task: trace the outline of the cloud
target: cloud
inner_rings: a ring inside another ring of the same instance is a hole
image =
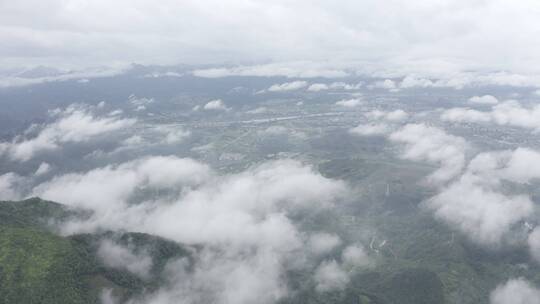
[[[218,252],[210,250],[204,250],[197,255],[195,264],[189,264],[187,260],[183,259],[166,264],[165,272],[169,273],[168,284],[154,293],[134,303],[171,304],[180,302],[185,303],[237,303],[241,304],[256,303],[270,304],[278,301],[287,294],[286,284],[281,279],[282,272],[281,257],[266,251],[253,256],[247,251],[239,253],[245,256],[241,259],[234,259],[229,252]]]
[[[191,135],[191,132],[183,129],[183,128],[173,125],[158,125],[153,128],[153,132],[154,131],[163,135],[164,135],[164,139],[162,141],[163,143],[170,144],[176,144],[181,142],[185,139]]]
[[[539,264],[540,262],[540,228],[537,227],[529,234],[527,242],[528,242],[529,249],[530,253],[534,260],[536,260]]]
[[[113,295],[113,290],[111,289],[104,289],[100,294],[100,298],[99,296],[100,302],[102,304],[115,304],[119,303],[118,299]]]
[[[329,85],[324,83],[315,83],[309,86],[307,90],[309,91],[316,92],[328,90],[357,90],[361,88],[363,84],[362,82],[355,84],[350,84],[342,82],[334,82],[330,84]]]
[[[95,169],[84,173],[74,173],[58,176],[35,187],[32,193],[46,199],[63,202],[69,206],[87,209],[93,214],[85,220],[68,221],[61,227],[64,234],[106,230],[122,230],[149,233],[188,245],[195,244],[203,248],[197,255],[193,271],[182,271],[186,265],[180,261],[169,265],[169,283],[155,293],[149,295],[145,303],[176,303],[180,299],[186,303],[199,303],[202,297],[210,297],[218,303],[273,303],[287,293],[286,285],[282,279],[288,264],[302,256],[303,241],[299,229],[289,217],[293,214],[317,212],[330,207],[348,193],[346,185],[340,181],[328,179],[317,173],[310,167],[295,161],[283,160],[265,163],[239,173],[221,175],[195,160],[173,157],[155,156]]]
[[[469,146],[463,138],[451,135],[438,128],[420,124],[408,124],[389,134],[387,139],[405,145],[400,157],[417,161],[424,161],[440,166],[427,179],[438,187],[438,193],[424,202],[423,206],[434,212],[434,216],[459,230],[472,240],[482,245],[494,247],[499,246],[505,238],[520,223],[532,216],[536,208],[528,195],[504,192],[503,183],[527,184],[540,179],[540,156],[540,152],[522,147],[512,151],[498,151],[479,153],[466,165],[465,153]],[[387,125],[361,125],[348,131],[364,137],[379,134],[384,135],[389,133]],[[530,248],[536,248],[536,238],[534,234],[529,238]],[[376,117],[385,116],[381,111]],[[530,249],[534,256],[535,250]]]
[[[144,139],[140,136],[138,135],[134,135],[132,136],[131,136],[122,141],[123,146],[131,147],[136,146],[138,146],[144,143]]]
[[[371,88],[375,88],[386,89],[390,91],[395,91],[399,89],[394,81],[390,79],[386,79],[382,81],[377,81],[369,86]]]
[[[154,98],[148,98],[142,97],[144,98],[139,98],[135,95],[131,94],[128,98],[129,103],[133,106],[135,111],[142,111],[146,110],[147,106],[156,102]]]
[[[313,83],[315,84],[311,84],[308,88],[307,91],[316,92],[327,90],[329,89],[329,86],[323,83]]]
[[[363,104],[363,102],[359,99],[349,99],[345,100],[346,99],[338,101],[335,104],[339,106],[350,108],[353,108]]]
[[[12,172],[11,172],[0,175],[0,200],[17,200],[21,198],[20,189],[20,185],[24,182],[24,178]]]
[[[117,116],[123,114],[123,110],[119,109],[112,111],[107,114],[109,116]]]
[[[478,104],[482,104],[493,105],[498,103],[499,102],[498,99],[491,95],[484,95],[482,96],[474,96],[470,98],[469,99],[468,101],[472,103]]]
[[[358,244],[354,244],[348,246],[343,250],[341,259],[344,266],[347,267],[366,267],[372,265],[373,263],[372,259],[368,255],[365,249],[362,245]]]
[[[148,253],[142,252],[135,253],[133,248],[128,247],[130,246],[122,246],[109,239],[105,239],[100,242],[97,252],[97,255],[106,266],[126,270],[144,279],[150,277],[150,272],[153,262]]]
[[[340,237],[334,234],[324,233],[317,233],[310,236],[309,245],[311,252],[317,255],[327,254],[342,243]]]
[[[386,120],[393,121],[402,121],[408,118],[408,113],[402,110],[398,109],[398,110],[391,111],[387,113],[386,112],[385,118]]]
[[[352,84],[341,82],[334,82],[330,84],[329,89],[338,90],[356,90],[360,89],[363,85],[363,82],[355,83],[357,84]]]
[[[523,220],[532,214],[534,207],[533,203],[527,196],[523,195],[507,196],[488,188],[484,188],[480,182],[476,180],[476,176],[465,175],[461,179],[444,190],[429,200],[427,206],[434,211],[436,217],[456,227],[464,233],[471,239],[485,245],[498,245],[505,234],[510,231],[513,225]]]
[[[482,122],[484,123],[492,121],[489,113],[467,108],[453,108],[444,111],[441,115],[441,119],[444,121],[457,122]]]
[[[374,110],[369,112],[365,114],[368,118],[373,119],[382,119],[387,120],[393,122],[397,122],[402,121],[408,118],[408,113],[400,109],[395,110],[386,112],[378,110]]]
[[[532,0],[526,0],[517,4],[504,1],[450,1],[390,4],[375,0],[324,2],[313,3],[305,0],[290,2],[248,2],[232,0],[225,5],[218,1],[165,1],[158,10],[151,1],[134,2],[123,0],[113,3],[104,1],[65,3],[59,0],[52,0],[49,5],[33,0],[3,4],[0,17],[0,40],[9,42],[0,49],[1,65],[8,67],[43,64],[73,66],[91,65],[96,66],[136,62],[150,64],[272,62],[266,65],[277,66],[283,62],[306,60],[348,67],[355,66],[377,71],[413,70],[419,72],[436,70],[440,75],[472,70],[511,71],[532,74],[538,71],[537,65],[540,43],[526,37],[534,37],[538,22],[537,3]],[[199,74],[212,75],[244,75],[246,68],[216,68]],[[127,7],[131,9],[120,17],[112,13]],[[276,74],[275,71],[266,72],[259,69],[250,72],[260,74]],[[285,70],[279,74],[300,74],[295,70]],[[101,14],[99,21],[90,17]],[[315,27],[311,20],[319,20]],[[201,24],[196,29],[191,24]],[[217,8],[222,14],[214,14]]]
[[[44,151],[52,151],[60,148],[62,144],[86,142],[98,137],[126,128],[135,124],[135,119],[120,118],[116,116],[110,117],[97,117],[87,108],[73,105],[64,110],[59,110],[55,112],[59,116],[56,121],[49,124],[44,125],[39,132],[35,136],[30,138],[18,136],[14,138],[11,142],[3,143],[3,151],[11,159],[17,161],[26,161],[32,158],[37,154]],[[32,129],[28,129],[26,133],[31,133]]]
[[[272,125],[262,130],[258,130],[257,134],[262,137],[267,136],[289,136],[289,138],[298,139],[298,140],[302,140],[306,139],[306,133],[301,131],[293,130],[295,129],[290,129],[284,126],[278,125]]]
[[[490,304],[540,304],[540,290],[532,285],[531,283],[522,278],[518,278],[516,279],[510,279],[504,284],[497,286],[497,288],[491,292],[490,297]]]
[[[113,216],[120,216],[114,212],[124,209],[128,201],[138,187],[163,188],[182,185],[191,185],[199,183],[206,179],[209,172],[209,168],[190,159],[182,159],[171,157],[152,157],[145,158],[115,166],[108,166],[92,170],[84,174],[72,173],[55,177],[51,180],[37,186],[33,191],[33,195],[60,202],[74,207],[92,210],[104,216],[100,221],[108,221]],[[107,181],[107,185],[103,185],[103,181]]]
[[[349,281],[349,278],[347,274],[335,260],[331,260],[322,262],[316,270],[314,275],[314,279],[316,283],[316,291],[321,292],[325,292],[335,290],[341,290],[345,288]]]
[[[502,192],[501,181],[524,184],[540,178],[540,168],[534,165],[528,166],[540,160],[540,153],[529,149],[520,148],[513,151],[486,152],[479,154],[469,162],[467,169],[461,177],[427,202],[427,207],[435,211],[435,216],[455,226],[463,232],[470,238],[482,244],[489,245],[499,245],[504,236],[518,223],[525,220],[533,214],[535,206],[528,195],[518,194],[508,195]],[[536,244],[534,234],[529,240],[531,248]]]
[[[481,111],[465,108],[454,108],[444,111],[441,115],[441,119],[446,121],[457,122],[488,123],[493,123],[499,125],[517,127],[526,129],[530,129],[536,132],[540,131],[540,105],[536,105],[529,107],[525,107],[516,101],[506,101],[495,105],[490,111]]]
[[[385,135],[389,133],[390,131],[390,127],[386,124],[361,124],[351,129],[348,131],[352,134],[362,136],[376,136]]]
[[[268,112],[268,108],[264,107],[258,107],[258,108],[248,111],[245,112],[248,114],[262,114]]]
[[[396,131],[389,135],[389,139],[394,142],[406,144],[404,150],[400,156],[403,158],[418,161],[425,161],[441,165],[438,169],[428,177],[429,181],[436,183],[444,182],[449,180],[458,175],[462,170],[465,164],[465,157],[464,153],[467,145],[463,138],[447,134],[443,130],[423,124],[408,124],[401,129]]]
[[[268,88],[267,90],[270,92],[284,92],[298,90],[303,88],[307,86],[309,84],[305,81],[294,81],[292,82],[288,82],[280,84],[275,84]]]
[[[37,176],[43,175],[47,173],[51,170],[51,168],[50,164],[46,163],[47,162],[42,162],[39,166],[37,170],[35,171],[34,175]]]
[[[215,99],[217,100],[212,100],[205,104],[203,108],[204,110],[219,111],[227,111],[229,110],[221,99]]]
[[[434,216],[459,230],[472,240],[485,246],[498,246],[517,224],[532,216],[535,207],[529,196],[521,194],[509,194],[502,192],[501,181],[524,184],[540,178],[540,166],[533,165],[540,162],[540,153],[530,149],[520,148],[513,151],[501,151],[480,153],[473,158],[465,168],[466,162],[465,153],[469,146],[463,138],[447,134],[441,129],[420,124],[407,124],[402,128],[389,134],[388,139],[394,142],[406,144],[400,157],[417,161],[424,161],[440,166],[428,177],[428,181],[439,187],[439,192],[424,202],[422,206],[434,212]],[[375,134],[376,128],[372,133],[368,128],[365,132],[361,126],[349,131],[354,134],[365,135]],[[387,132],[385,128],[379,133]]]
[[[258,132],[261,135],[285,135],[289,133],[290,132],[289,129],[283,126],[279,125],[275,125],[267,128]]]
[[[418,88],[416,87],[422,88],[426,88],[436,86],[436,85],[432,80],[424,78],[419,78],[415,76],[411,75],[407,75],[399,84],[399,88],[403,89],[414,88]]]
[[[18,74],[12,75],[0,75],[0,88],[20,87],[44,83],[55,82],[61,82],[74,80],[78,80],[79,83],[85,83],[89,82],[89,78],[103,78],[116,76],[126,72],[129,69],[125,67],[108,67],[106,68],[88,68],[77,71],[63,71],[57,70],[54,75],[36,77],[20,75],[31,71],[23,71]]]
[[[320,77],[327,78],[339,78],[348,76],[348,72],[315,62],[297,61],[288,62],[284,62],[268,64],[240,66],[235,67],[221,68],[197,69],[193,71],[193,74],[198,77],[211,78],[218,78],[234,76],[248,76],[269,77],[282,76],[290,78],[316,78]]]

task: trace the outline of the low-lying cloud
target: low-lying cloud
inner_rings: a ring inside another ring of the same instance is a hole
[[[400,156],[403,158],[418,161],[426,161],[431,163],[440,165],[440,167],[428,177],[429,181],[437,183],[448,181],[458,175],[465,165],[465,151],[467,147],[466,141],[463,138],[448,134],[439,128],[428,126],[424,124],[408,124],[401,129],[394,132],[389,135],[389,139],[394,142],[405,144],[403,152]]]
[[[63,110],[58,109],[51,113],[57,117],[54,122],[41,126],[33,126],[26,131],[25,134],[38,133],[33,136],[29,135],[16,136],[11,142],[0,143],[0,154],[6,154],[11,160],[20,161],[26,161],[32,158],[38,153],[46,151],[52,151],[61,148],[62,144],[86,142],[98,137],[118,131],[134,125],[137,120],[128,118],[121,118],[117,116],[98,116],[92,113],[91,109],[81,106],[73,105]]]
[[[467,108],[454,108],[446,110],[441,114],[441,119],[445,121],[456,122],[485,123],[491,123],[503,126],[507,126],[516,127],[533,130],[535,132],[540,131],[540,105],[536,105],[528,107],[522,105],[516,101],[507,101],[494,105],[490,111],[483,111]]]
[[[517,278],[515,279],[509,279],[506,283],[499,285],[496,289],[491,292],[490,297],[490,304],[540,304],[540,289],[536,288],[528,281],[522,278]]]
[[[69,206],[93,211],[89,219],[66,222],[61,228],[65,234],[106,230],[121,230],[149,233],[189,245],[203,245],[205,249],[198,255],[195,272],[186,272],[184,263],[180,261],[167,267],[171,272],[170,285],[149,296],[146,303],[175,303],[181,300],[187,303],[199,303],[202,297],[211,297],[220,303],[271,303],[288,293],[282,278],[288,263],[301,257],[302,249],[305,245],[299,229],[288,216],[301,212],[310,213],[330,207],[347,194],[347,187],[343,182],[326,178],[299,162],[288,160],[268,162],[236,174],[220,175],[198,161],[170,156],[155,156],[100,168],[83,173],[74,173],[58,176],[35,187],[32,194],[48,199],[61,202]],[[328,242],[322,241],[319,247],[329,247]],[[160,190],[161,196],[152,195]]]

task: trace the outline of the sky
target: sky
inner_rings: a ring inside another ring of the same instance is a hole
[[[513,1],[507,0],[457,0],[380,1],[376,0],[297,1],[227,0],[138,1],[32,0],[9,1],[0,0],[0,68],[40,65],[74,68],[123,65],[135,62],[143,64],[257,64],[261,63],[307,61],[337,66],[353,66],[374,69],[405,70],[409,73],[450,73],[460,71],[507,71],[526,74],[537,74],[540,70],[536,63],[540,56],[540,40],[536,39],[540,31],[540,2],[532,0]]]

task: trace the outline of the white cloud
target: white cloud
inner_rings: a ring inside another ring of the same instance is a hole
[[[465,157],[464,153],[467,145],[463,138],[447,134],[443,130],[423,124],[408,124],[401,129],[390,134],[389,139],[394,142],[405,143],[405,148],[400,157],[417,161],[427,161],[431,163],[439,164],[440,168],[430,175],[427,179],[433,182],[438,183],[447,181],[458,175],[462,170],[465,164]]]
[[[176,144],[181,142],[185,139],[191,135],[191,132],[183,129],[183,128],[173,125],[157,125],[157,126],[153,128],[153,130],[164,135],[164,139],[161,141],[167,144]]]
[[[489,113],[484,112],[472,109],[464,108],[453,108],[444,111],[441,115],[441,119],[445,121],[456,122],[490,122],[491,120]]]
[[[345,100],[346,99],[338,101],[335,104],[339,106],[351,108],[358,107],[356,106],[362,105],[363,102],[359,99],[349,99]]]
[[[402,121],[408,118],[408,113],[400,109],[395,110],[386,112],[378,110],[374,110],[369,112],[365,114],[368,118],[373,119],[382,119],[387,120],[393,122],[397,122]]]
[[[274,125],[267,128],[258,132],[261,135],[285,135],[289,133],[290,132],[289,129],[283,126],[278,125]]]
[[[408,113],[402,110],[398,109],[398,110],[391,111],[387,113],[386,114],[385,118],[390,121],[402,121],[408,118]]]
[[[359,90],[363,85],[362,81],[356,84],[351,84],[343,82],[332,82],[331,84],[319,83],[315,83],[309,86],[307,90],[309,91],[316,92],[327,90],[343,90],[347,91],[352,90]]]
[[[62,226],[64,233],[90,232],[98,230],[123,230],[149,233],[189,245],[194,244],[204,247],[203,251],[198,253],[195,268],[188,273],[182,271],[182,263],[169,265],[171,287],[166,286],[149,296],[147,303],[177,303],[179,299],[186,303],[199,303],[200,297],[211,297],[216,303],[273,303],[287,293],[286,285],[283,281],[286,265],[301,251],[303,244],[299,229],[289,217],[293,213],[323,210],[331,206],[348,192],[344,183],[326,178],[297,161],[285,160],[266,163],[235,174],[220,175],[202,164],[190,159],[171,157],[151,157],[95,169],[85,173],[75,173],[59,176],[34,188],[33,194],[51,200],[59,201],[71,206],[90,210],[94,214],[87,219],[79,221],[69,221]],[[168,195],[155,197],[151,196],[136,204],[129,203],[141,193],[155,193],[159,188]]]
[[[10,159],[18,161],[26,161],[32,158],[38,153],[45,151],[57,150],[63,143],[74,143],[85,142],[100,136],[126,128],[135,124],[136,120],[120,118],[116,116],[112,117],[98,117],[91,113],[89,109],[76,106],[71,106],[66,109],[58,113],[59,117],[57,120],[44,126],[35,137],[29,138],[21,137],[17,137],[9,143],[4,143],[3,149]]]
[[[446,121],[459,122],[489,123],[493,123],[498,125],[518,127],[532,130],[536,132],[540,131],[540,105],[536,105],[529,107],[525,107],[516,101],[506,101],[501,103],[494,105],[491,111],[481,111],[464,108],[455,108],[444,111],[441,115],[441,119]]]
[[[344,266],[349,267],[364,267],[372,265],[373,263],[372,259],[368,255],[364,247],[358,244],[354,244],[346,247],[342,253],[342,261]]]
[[[229,110],[221,99],[215,99],[217,100],[212,100],[205,104],[203,108],[204,110],[219,111],[227,111]]]
[[[114,3],[103,1],[65,3],[59,0],[53,0],[46,5],[39,1],[25,0],[4,4],[0,13],[0,40],[9,42],[0,52],[1,66],[17,66],[46,64],[73,66],[90,65],[94,66],[136,62],[150,64],[248,62],[271,62],[272,71],[266,71],[262,68],[223,68],[197,73],[205,76],[259,74],[299,74],[314,75],[304,66],[303,72],[279,67],[282,62],[304,60],[326,63],[330,66],[359,67],[381,72],[410,70],[450,75],[460,71],[480,70],[521,72],[526,75],[536,73],[540,43],[527,37],[534,37],[538,23],[537,4],[534,0],[525,0],[515,4],[504,1],[439,1],[403,2],[392,4],[374,0],[359,1],[314,2],[302,0],[293,2],[250,2],[231,0],[225,5],[218,1],[164,1],[158,10],[151,1],[134,2],[121,0]],[[323,74],[343,75],[336,67]],[[128,11],[120,17],[114,13],[127,7]],[[520,78],[515,77],[504,81],[523,82]],[[99,21],[91,17],[100,14]],[[312,24],[312,20],[318,20],[317,26]],[[201,24],[196,29],[191,24]],[[217,8],[221,13],[215,14]]]
[[[489,245],[499,245],[504,236],[511,230],[513,226],[531,216],[534,211],[534,205],[529,196],[521,194],[508,195],[502,192],[501,181],[507,181],[515,183],[527,183],[540,178],[540,167],[534,165],[540,158],[540,153],[532,150],[520,148],[513,151],[488,152],[479,154],[470,161],[466,171],[458,180],[447,187],[427,202],[427,206],[434,211],[437,217],[455,226],[466,234],[470,238],[482,244]],[[533,242],[531,248],[534,247],[534,235],[528,241]]]
[[[51,168],[50,164],[46,163],[47,162],[42,162],[38,168],[35,172],[34,175],[37,176],[43,175],[47,173],[51,170]]]
[[[307,90],[313,92],[317,92],[330,89],[329,88],[328,85],[327,85],[323,83],[314,83],[309,86]]]
[[[155,103],[155,99],[153,98],[148,98],[144,97],[140,98],[133,94],[128,97],[128,101],[134,106],[146,106],[150,104]]]
[[[101,241],[96,255],[102,260],[105,265],[109,267],[123,269],[135,274],[142,278],[147,278],[150,276],[150,272],[153,262],[151,257],[145,252],[141,252],[135,253],[133,248],[132,248],[118,244],[111,240],[106,239]]]
[[[533,258],[539,263],[540,263],[540,228],[537,227],[529,234],[528,239],[528,244],[530,253]]]
[[[21,198],[21,194],[20,185],[24,182],[24,178],[12,172],[11,172],[0,175],[0,200],[17,200]]]
[[[385,135],[391,131],[389,130],[391,130],[389,126],[385,124],[361,124],[349,130],[350,133],[353,134],[361,136],[374,136]]]
[[[398,90],[398,88],[395,82],[396,81],[394,81],[390,79],[386,79],[382,81],[377,81],[369,86],[369,87],[373,88],[377,88],[386,89],[390,91],[394,91]]]
[[[307,86],[309,84],[305,81],[294,81],[292,82],[288,82],[280,84],[275,84],[269,87],[268,90],[270,92],[284,92],[298,90],[303,88]]]
[[[319,292],[325,292],[335,290],[341,290],[345,288],[349,281],[349,278],[347,274],[335,260],[331,260],[322,262],[316,270],[314,275],[314,279],[316,283],[316,290]]]
[[[258,107],[258,108],[248,111],[245,112],[248,114],[262,114],[268,112],[268,109],[265,107]]]
[[[89,78],[101,78],[112,77],[123,73],[129,69],[122,67],[117,68],[113,67],[108,67],[106,68],[89,68],[77,71],[58,71],[58,74],[40,77],[25,77],[18,75],[14,75],[0,76],[0,88],[20,87],[44,83],[55,82],[61,82],[73,80],[78,80],[79,83],[87,83]],[[0,60],[0,66],[2,63]]]
[[[497,98],[491,95],[485,95],[481,96],[474,96],[470,98],[469,99],[468,101],[472,103],[481,104],[493,105],[498,103],[499,102]]]
[[[204,180],[209,173],[209,169],[205,166],[189,159],[180,159],[172,157],[152,157],[130,162],[117,166],[109,166],[93,170],[83,174],[72,173],[56,177],[34,188],[34,195],[80,208],[99,211],[105,217],[100,220],[107,221],[112,216],[120,216],[113,212],[125,208],[128,200],[137,187],[154,187],[161,188],[175,185],[196,184]],[[102,181],[107,181],[106,185]]]
[[[440,167],[428,176],[428,180],[438,186],[440,192],[423,203],[425,207],[434,212],[435,217],[463,232],[467,237],[476,242],[488,246],[499,246],[506,236],[519,223],[530,217],[534,211],[534,205],[529,196],[521,194],[509,194],[502,192],[501,181],[525,184],[540,178],[540,165],[534,165],[540,162],[540,153],[533,150],[521,148],[511,151],[488,152],[479,154],[469,162],[465,171],[464,169],[466,163],[465,154],[468,145],[463,138],[447,134],[443,130],[421,124],[409,124],[390,134],[388,138],[392,141],[405,144],[401,157],[408,159],[436,164]],[[369,133],[359,129],[349,131],[358,134]]]
[[[432,80],[424,78],[419,78],[415,76],[412,75],[408,75],[400,82],[399,87],[403,89],[420,87],[421,88],[426,88],[435,86],[435,84]]]
[[[421,124],[409,124],[390,134],[388,138],[392,141],[405,144],[401,157],[408,159],[436,164],[440,167],[427,177],[435,185],[439,187],[439,193],[425,201],[423,205],[434,212],[435,217],[463,232],[470,239],[480,244],[488,246],[499,246],[505,238],[519,223],[528,219],[535,212],[535,206],[528,195],[511,193],[505,193],[501,187],[502,181],[513,183],[524,184],[540,179],[540,153],[532,149],[520,148],[513,151],[501,151],[480,153],[470,161],[465,170],[466,159],[464,155],[469,146],[463,138],[447,134],[443,130]],[[349,131],[354,134],[367,135],[379,133],[385,134],[387,129],[363,130],[363,125]],[[529,240],[531,248],[536,248],[534,234]]]
[[[485,245],[498,245],[507,232],[509,232],[513,225],[526,218],[532,214],[534,206],[532,202],[527,196],[523,195],[507,196],[485,187],[476,179],[476,176],[465,175],[458,181],[448,187],[428,201],[428,207],[434,211],[436,217],[456,227],[464,233],[471,239]]]
[[[117,116],[123,114],[123,110],[118,109],[113,111],[112,111],[107,114],[109,116]]]
[[[329,78],[338,78],[348,76],[348,73],[342,70],[312,62],[293,61],[295,62],[290,62],[245,66],[241,66],[226,68],[214,68],[193,70],[195,76],[207,78],[217,78],[233,76],[252,76],[267,77],[284,76],[290,78],[314,78],[318,77]]]
[[[144,139],[140,136],[138,135],[134,135],[122,141],[122,144],[125,146],[138,146],[144,143]]]
[[[101,293],[99,298],[101,302],[101,304],[115,304],[119,303],[118,299],[113,295],[113,290],[111,289],[103,289]]]
[[[330,84],[329,89],[340,90],[356,90],[360,89],[363,85],[362,81],[356,84],[352,84],[341,82],[334,82]]]
[[[497,288],[491,292],[490,297],[490,304],[540,304],[540,290],[532,285],[531,283],[522,278],[518,278],[516,279],[510,279],[504,284],[497,286]]]
[[[321,254],[327,254],[342,243],[340,237],[334,234],[324,233],[317,233],[310,236],[309,245],[311,252],[318,255]]]

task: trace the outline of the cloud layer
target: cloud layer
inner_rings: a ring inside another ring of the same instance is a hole
[[[58,109],[51,113],[58,118],[54,122],[41,126],[32,125],[26,132],[27,135],[15,137],[11,142],[6,142],[0,143],[0,155],[5,154],[12,160],[19,161],[26,161],[32,158],[37,154],[44,151],[50,151],[58,149],[64,144],[69,143],[77,143],[86,142],[103,135],[124,129],[135,124],[136,119],[121,118],[117,116],[110,116],[100,117],[92,113],[91,109],[81,106],[73,105],[64,110]],[[31,133],[36,133],[33,137]]]
[[[1,65],[12,66],[28,63],[43,63],[80,65],[88,63],[98,65],[122,62],[136,62],[162,64],[184,62],[210,63],[215,62],[293,61],[298,60],[327,61],[359,61],[368,65],[413,67],[417,70],[457,70],[474,69],[536,71],[540,44],[534,38],[538,24],[538,2],[531,0],[517,2],[501,1],[417,1],[413,3],[405,1],[388,3],[374,0],[358,1],[343,0],[331,2],[319,1],[216,1],[162,1],[157,7],[153,1],[61,1],[47,1],[25,0],[15,2],[3,1],[0,11],[0,39],[7,42],[0,49]],[[312,20],[318,20],[317,25],[313,25]]]
[[[149,233],[174,240],[183,244],[203,246],[203,250],[197,254],[195,270],[189,271],[185,261],[179,260],[167,266],[169,273],[169,285],[145,299],[145,303],[177,303],[180,298],[186,303],[200,303],[201,299],[212,299],[221,303],[272,303],[288,293],[282,277],[287,265],[296,259],[302,260],[304,240],[299,229],[289,217],[294,214],[317,212],[331,206],[347,193],[347,188],[343,182],[326,178],[315,172],[309,167],[295,161],[285,160],[266,163],[237,174],[219,175],[207,166],[194,160],[169,156],[155,156],[95,169],[85,173],[75,173],[58,176],[35,187],[32,194],[51,200],[63,202],[69,206],[93,211],[89,219],[66,222],[62,228],[64,233],[89,232],[105,229],[135,231]],[[114,244],[105,243],[99,248],[106,262],[144,276],[149,268],[134,260],[145,260]],[[339,238],[326,234],[318,234],[311,238],[314,250],[321,254],[340,244]],[[347,254],[349,261],[359,255],[351,251]],[[160,196],[153,195],[159,191]]]

